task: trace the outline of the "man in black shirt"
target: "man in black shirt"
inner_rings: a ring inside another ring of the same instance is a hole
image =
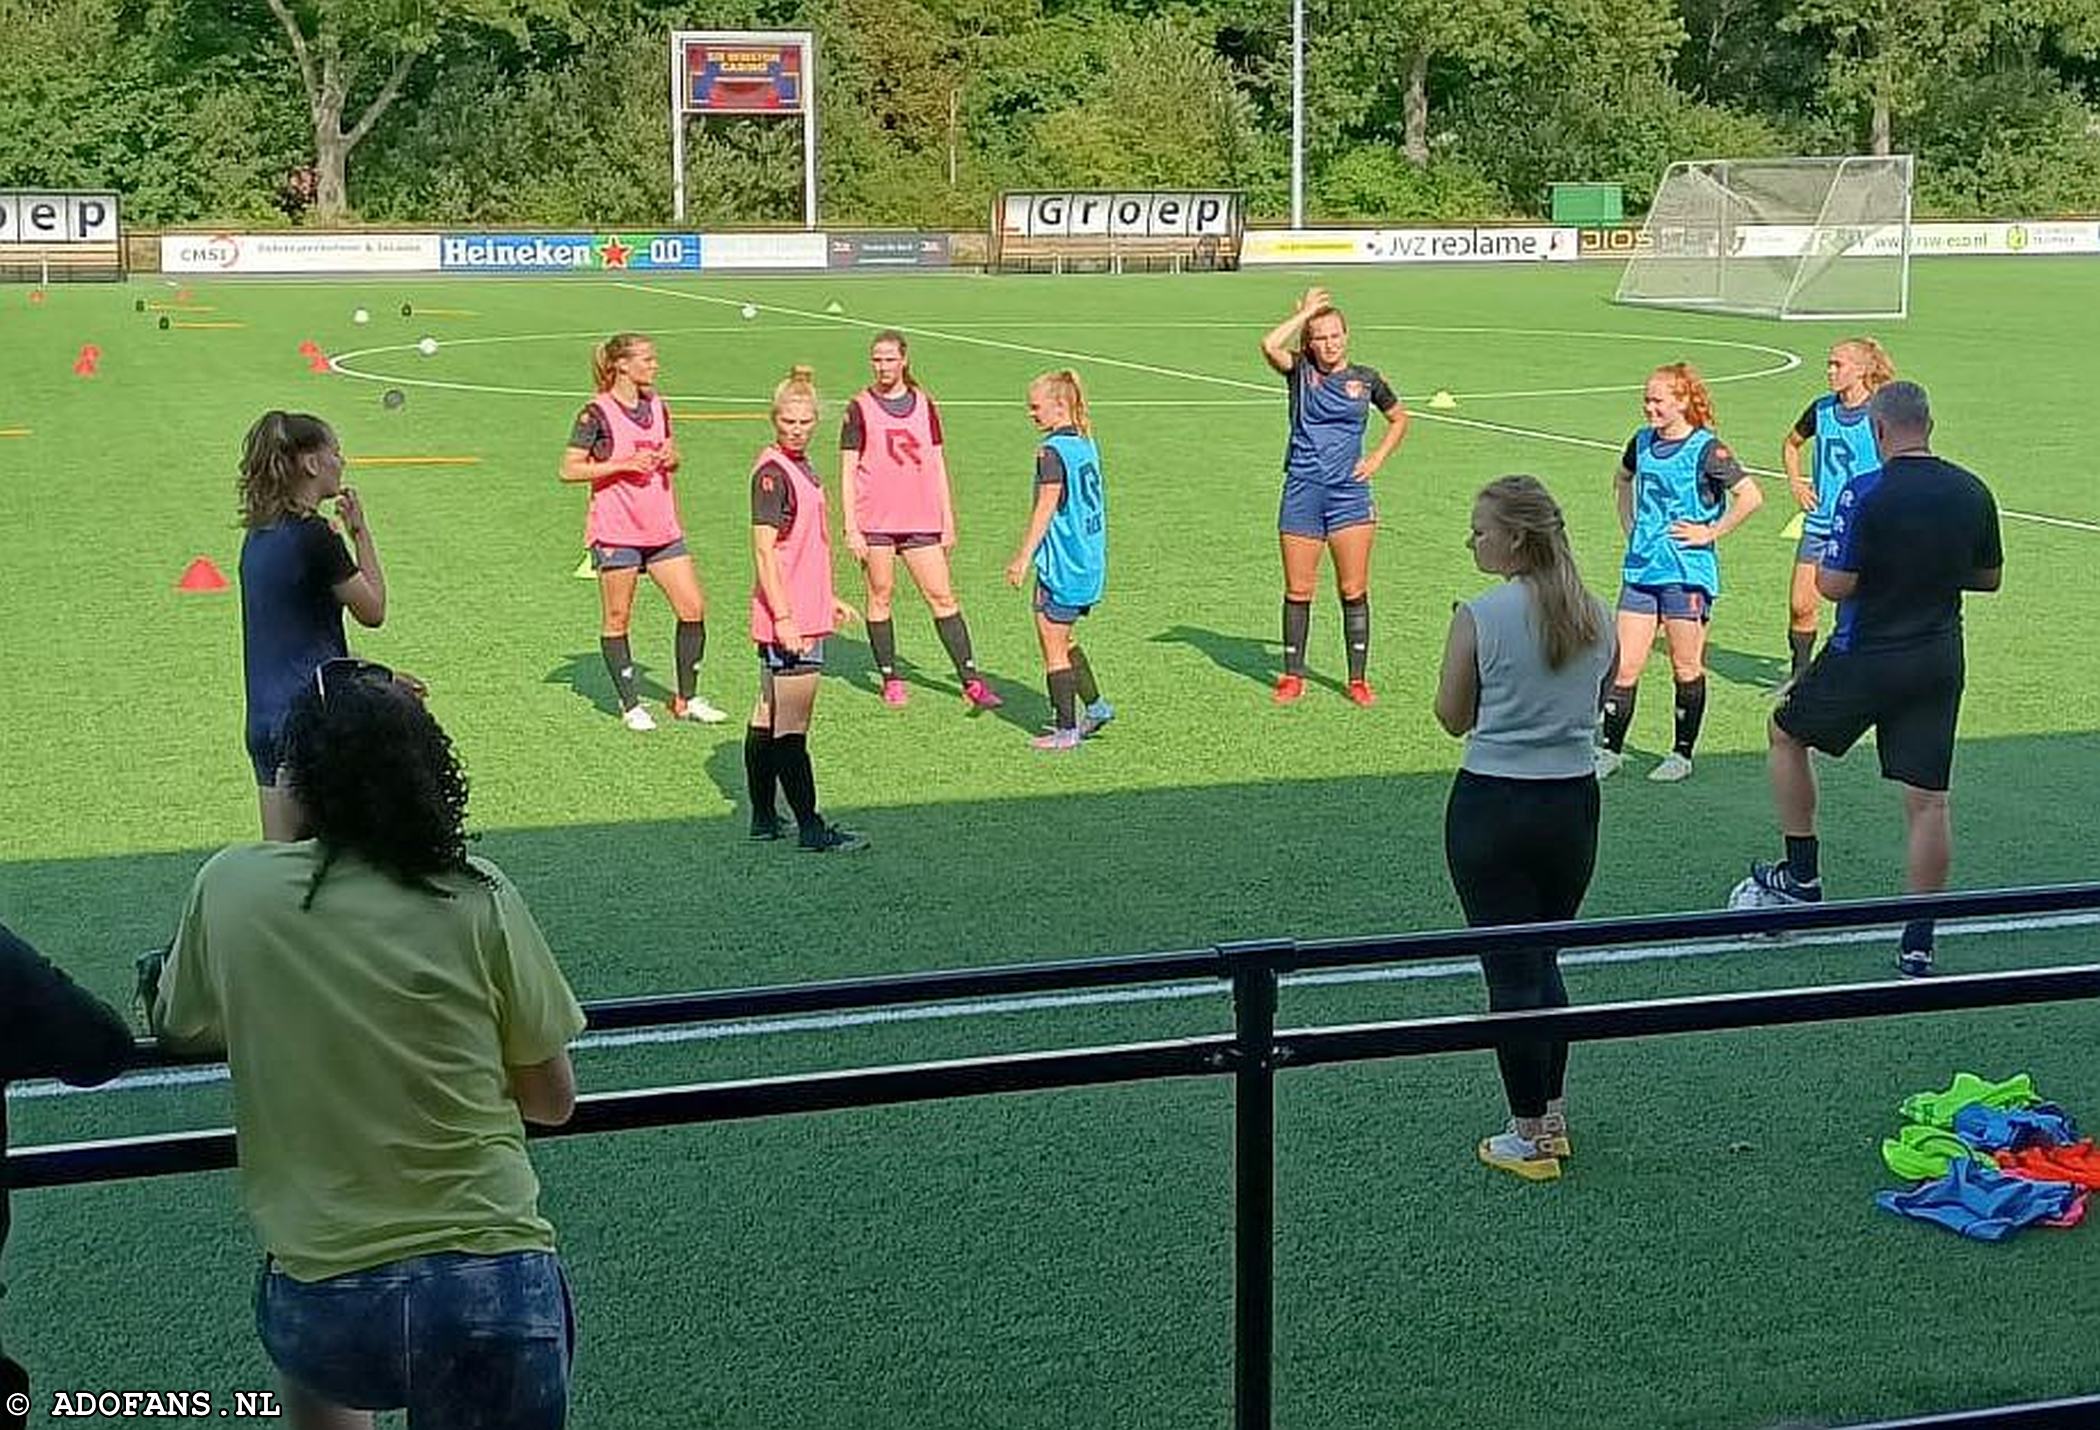
[[[9,1229],[8,1179],[5,1173],[6,1121],[5,1087],[10,1080],[57,1076],[79,1087],[111,1079],[129,1063],[135,1046],[132,1034],[121,1015],[78,987],[0,923],[0,1248],[4,1248]],[[0,1390],[9,1396],[27,1395],[28,1381],[21,1367],[0,1351]],[[0,1411],[0,1430],[11,1430],[24,1422]]]
[[[1823,652],[1788,693],[1771,721],[1769,770],[1787,852],[1783,862],[1754,864],[1744,890],[1752,903],[1820,902],[1816,816],[1817,791],[1809,750],[1842,756],[1869,727],[1875,730],[1883,777],[1903,785],[1908,835],[1908,889],[1915,893],[1939,891],[1945,884],[1953,848],[1948,793],[1965,667],[1961,622],[1963,592],[2000,589],[2003,559],[1997,508],[1981,479],[1929,452],[1932,423],[1926,392],[1914,382],[1891,382],[1877,391],[1869,407],[1883,469],[1856,479],[1840,494],[1831,538],[1816,580],[1822,596],[1839,603],[1835,629]],[[1931,973],[1933,954],[1932,921],[1914,920],[1904,930],[1897,966],[1908,977]]]

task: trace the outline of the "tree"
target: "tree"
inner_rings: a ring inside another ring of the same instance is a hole
[[[416,61],[452,33],[464,29],[497,30],[525,41],[532,20],[573,21],[572,0],[266,0],[282,30],[298,71],[313,129],[315,176],[314,217],[323,222],[338,221],[347,211],[347,159],[397,99]],[[344,127],[353,93],[368,93],[355,121]]]
[[[1324,124],[1339,123],[1356,138],[1374,137],[1364,129],[1387,127],[1397,100],[1403,153],[1417,169],[1428,166],[1431,62],[1448,57],[1476,70],[1510,62],[1520,53],[1530,18],[1526,0],[1337,0],[1316,9],[1309,67],[1315,69]]]

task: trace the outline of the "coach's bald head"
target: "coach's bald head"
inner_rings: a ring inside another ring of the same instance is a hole
[[[1877,444],[1884,459],[1928,449],[1933,423],[1928,395],[1923,387],[1914,382],[1898,380],[1887,383],[1876,390],[1869,404],[1869,414]]]

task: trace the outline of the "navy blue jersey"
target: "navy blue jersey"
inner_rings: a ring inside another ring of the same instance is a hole
[[[297,692],[312,681],[314,669],[326,660],[348,655],[340,603],[333,589],[358,571],[356,563],[328,522],[316,515],[288,517],[247,534],[240,553],[239,568],[248,729],[252,736],[273,736]]]
[[[1300,353],[1287,376],[1290,426],[1285,459],[1285,480],[1337,485],[1353,480],[1353,468],[1362,455],[1364,435],[1371,409],[1387,412],[1399,402],[1395,392],[1375,369],[1359,364],[1347,364],[1332,372],[1322,372],[1311,359]]]
[[[1830,646],[1837,651],[1898,651],[1960,639],[1962,593],[1976,572],[2002,568],[2003,556],[1997,508],[1989,489],[1973,473],[1933,455],[1901,456],[1847,486],[1838,499],[1832,538],[1822,565],[1859,577],[1854,597],[1840,603]]]
[[[1881,460],[1866,406],[1844,407],[1835,394],[1825,394],[1805,410],[1794,429],[1797,435],[1814,441],[1813,478],[1816,506],[1804,516],[1803,531],[1812,536],[1829,537],[1840,494],[1853,479],[1880,471]]]

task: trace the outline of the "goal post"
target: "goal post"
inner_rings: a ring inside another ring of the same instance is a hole
[[[1681,161],[1664,173],[1614,298],[1620,303],[1792,319],[1887,319],[1907,316],[1913,160],[1901,155]]]
[[[681,225],[686,219],[686,126],[690,116],[728,115],[799,117],[803,128],[804,229],[817,227],[817,111],[814,36],[808,31],[678,31],[670,35],[670,119],[672,131],[673,217]]]

